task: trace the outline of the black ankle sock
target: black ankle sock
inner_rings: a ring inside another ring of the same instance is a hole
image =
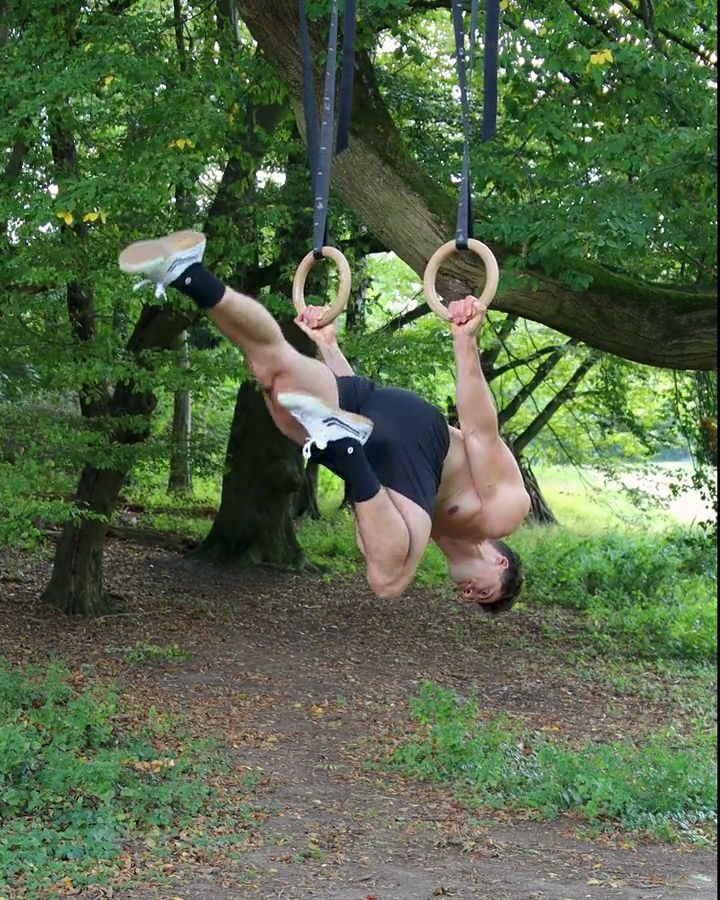
[[[194,263],[187,268],[181,276],[171,283],[172,287],[191,298],[202,308],[207,310],[217,305],[224,295],[227,287],[217,277],[203,267],[201,263]]]
[[[349,488],[350,500],[354,503],[359,503],[372,499],[381,489],[381,485],[375,473],[368,462],[362,445],[358,441],[347,438],[335,441],[331,441],[325,450],[312,449],[312,458],[331,470],[345,481]]]

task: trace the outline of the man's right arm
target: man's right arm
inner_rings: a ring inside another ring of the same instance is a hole
[[[337,343],[334,339],[330,344],[322,341],[318,341],[317,345],[324,363],[328,366],[334,375],[339,376],[351,376],[355,373]]]
[[[302,314],[294,320],[301,330],[310,337],[317,346],[324,362],[336,377],[354,375],[353,369],[340,349],[337,340],[337,330],[334,323],[318,327],[316,323],[324,313],[324,308],[308,306]]]

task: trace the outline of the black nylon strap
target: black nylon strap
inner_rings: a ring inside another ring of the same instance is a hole
[[[310,36],[304,0],[298,0],[303,62],[303,100],[311,174],[313,181],[313,195],[315,190],[316,161],[318,156],[318,116],[314,85]]]
[[[316,258],[322,258],[321,248],[327,243],[327,229],[331,168],[332,164],[335,120],[335,102],[339,9],[339,0],[333,0],[328,45],[320,128],[319,143],[314,182],[313,252]]]
[[[463,162],[459,196],[456,235],[456,244],[459,250],[466,250],[473,233],[472,190],[470,174],[470,147],[472,139],[470,89],[475,62],[479,12],[479,0],[471,0],[471,20],[468,52],[465,47],[464,0],[452,0],[452,8],[456,47],[456,58],[462,113],[464,137]],[[484,109],[482,139],[486,140],[495,135],[497,111],[497,49],[499,29],[500,0],[486,0],[486,18],[484,71],[485,75],[484,94]]]
[[[455,240],[458,250],[467,250],[468,242],[473,235],[472,196],[472,187],[470,183],[470,142],[471,138],[469,81],[472,77],[472,67],[475,62],[475,50],[477,29],[470,29],[470,57],[469,61],[465,48],[465,23],[463,7],[463,0],[453,0],[452,7],[458,81],[464,133],[462,175],[460,179],[460,198],[458,202],[457,225],[455,233]],[[477,22],[478,0],[472,0],[471,11],[471,22]]]
[[[316,259],[322,258],[321,250],[328,242],[328,218],[331,170],[334,153],[335,107],[339,13],[339,0],[333,0],[326,63],[321,121],[319,126],[314,84],[311,44],[304,0],[298,0],[302,42],[304,103],[310,168],[312,176],[314,203],[313,228],[313,253]],[[354,56],[356,25],[356,0],[347,0],[345,10],[342,94],[336,153],[341,152],[348,146],[353,94]]]

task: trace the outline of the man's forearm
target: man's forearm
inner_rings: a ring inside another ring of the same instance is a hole
[[[354,374],[353,370],[349,363],[340,349],[337,343],[327,344],[323,342],[318,345],[323,360],[330,370],[337,376],[345,376]]]
[[[473,433],[486,437],[495,437],[498,433],[497,413],[493,398],[481,367],[480,356],[476,337],[469,335],[457,335],[454,339],[454,346],[457,373],[456,404],[461,430],[466,435]]]

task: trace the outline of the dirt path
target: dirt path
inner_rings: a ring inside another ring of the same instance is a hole
[[[407,717],[407,701],[426,677],[465,692],[475,689],[489,711],[507,711],[538,727],[561,729],[568,738],[638,734],[674,720],[672,704],[613,694],[565,661],[568,653],[546,629],[541,612],[517,611],[496,621],[461,608],[436,593],[418,590],[402,601],[378,601],[358,582],[329,589],[321,580],[274,573],[255,577],[202,569],[172,554],[141,551],[129,559],[126,546],[108,554],[107,583],[128,603],[128,614],[89,623],[61,618],[36,604],[37,588],[46,574],[42,565],[20,565],[0,583],[0,654],[25,663],[58,653],[76,665],[91,661],[98,671],[124,679],[128,704],[156,703],[187,716],[188,728],[204,735],[221,733],[239,761],[263,775],[252,801],[270,811],[253,846],[236,870],[205,868],[171,887],[115,892],[113,897],[134,900],[166,897],[211,900],[242,897],[337,900],[430,900],[435,897],[487,900],[701,900],[716,896],[716,859],[710,851],[688,851],[657,844],[624,845],[618,840],[584,840],[577,837],[578,822],[536,823],[502,813],[478,822],[443,789],[368,771],[363,764],[391,740],[396,726]],[[128,667],[120,650],[140,641],[178,645],[194,653],[190,662]]]

